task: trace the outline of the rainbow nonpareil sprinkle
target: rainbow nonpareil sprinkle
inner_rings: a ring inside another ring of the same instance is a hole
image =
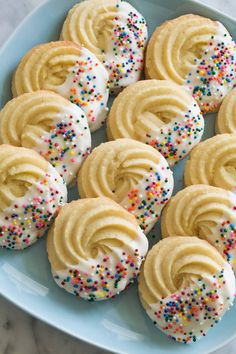
[[[196,113],[196,109],[192,109],[190,108],[188,112],[181,118],[177,119],[169,124],[164,125],[159,129],[158,134],[154,132],[146,134],[146,143],[157,149],[162,155],[166,158],[170,165],[176,164],[179,160],[183,159],[196,144],[200,140],[204,130],[204,126],[203,119],[201,115]],[[196,108],[197,104],[193,105]]]
[[[144,232],[149,232],[159,218],[162,209],[168,201],[171,196],[173,188],[173,182],[172,173],[168,165],[166,164],[161,165],[156,168],[150,168],[149,174],[146,175],[133,189],[129,191],[128,195],[121,204],[122,206],[135,216],[141,228]]]
[[[144,52],[147,40],[147,25],[145,19],[127,3],[119,0],[116,6],[117,10],[116,15],[113,19],[113,27],[111,37],[111,42],[108,48],[104,48],[102,51],[105,55],[104,65],[109,73],[110,85],[112,90],[120,89],[140,79],[143,68],[144,59],[143,61]]]
[[[59,175],[55,176],[55,170],[54,173],[47,172],[43,180],[39,180],[29,187],[24,196],[16,199],[14,204],[5,209],[1,214],[0,225],[0,243],[3,248],[17,250],[25,248],[29,246],[45,234],[45,232],[57,215],[60,207],[66,202],[66,190]]]
[[[218,29],[219,33],[212,35],[208,44],[204,46],[204,51],[200,59],[195,57],[193,69],[189,72],[186,78],[186,84],[202,110],[206,113],[217,110],[220,103],[229,90],[233,88],[236,82],[236,45],[229,34],[225,30],[221,24],[218,24],[219,28]]]
[[[70,269],[64,274],[61,272],[54,273],[54,278],[57,284],[74,295],[85,299],[89,301],[95,301],[104,300],[113,297],[126,288],[129,284],[134,282],[139,272],[140,265],[143,259],[139,254],[137,249],[134,254],[130,255],[123,252],[121,257],[118,261],[115,255],[105,255],[100,261],[96,262],[96,259],[89,260],[90,264],[87,271],[83,270],[84,266],[83,259],[76,269]],[[88,266],[86,263],[86,269]]]
[[[91,143],[89,130],[85,115],[75,116],[71,114],[65,115],[64,119],[55,119],[52,126],[51,124],[49,133],[39,136],[44,144],[40,144],[37,148],[38,152],[56,168],[60,175],[62,177],[67,181],[73,180],[76,175],[81,164],[84,158],[90,154],[91,150],[90,142]],[[84,120],[84,125],[82,121],[82,120]]]
[[[234,223],[229,220],[226,220],[221,223],[219,232],[219,236],[215,241],[215,246],[218,248],[222,249],[223,253],[223,255],[230,264],[235,267],[236,265],[236,260],[235,256],[236,252],[236,227],[235,223]]]
[[[199,278],[193,279],[194,284],[186,288],[180,290],[159,301],[157,304],[151,305],[151,309],[147,311],[149,315],[153,320],[154,324],[156,325],[169,336],[176,341],[184,343],[184,344],[194,342],[199,338],[206,335],[207,331],[212,327],[219,322],[221,318],[233,303],[233,298],[228,296],[230,284],[227,283],[224,272],[224,268],[222,271],[208,279],[203,279]]]

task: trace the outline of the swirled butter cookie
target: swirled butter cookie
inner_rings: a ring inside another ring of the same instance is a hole
[[[192,185],[178,192],[169,202],[162,214],[161,225],[162,237],[175,236],[196,236],[206,240],[218,249],[223,256],[231,265],[236,273],[236,197],[234,193],[217,187],[202,185]]]
[[[87,49],[77,44],[67,41],[59,41],[57,42],[52,42],[39,45],[30,50],[22,59],[17,69],[13,78],[12,87],[13,95],[18,96],[24,93],[28,93],[41,90],[51,90],[63,96],[83,109],[87,117],[91,131],[94,131],[101,127],[105,120],[107,115],[107,103],[109,94],[108,83],[108,76],[107,72],[96,56]]]
[[[204,120],[198,105],[196,101],[181,87],[167,80],[145,80],[131,85],[122,92],[115,100],[113,104],[108,118],[107,133],[109,140],[124,138],[129,138],[141,141],[154,147],[165,157],[170,165],[173,165],[186,156],[190,151],[201,139],[204,129]]]
[[[16,146],[21,146],[35,150],[53,165],[59,173],[65,180],[69,185],[75,178],[83,159],[90,153],[91,145],[91,136],[87,121],[86,115],[81,109],[64,98],[50,91],[38,91],[36,92],[23,94],[8,102],[0,113],[0,143]]]
[[[187,343],[195,342],[196,340],[205,336],[208,330],[217,324],[225,313],[233,305],[235,290],[235,279],[233,271],[229,264],[225,261],[217,250],[207,242],[196,237],[189,237],[172,237],[161,241],[153,247],[148,254],[139,278],[139,291],[140,299],[145,310],[156,326],[166,334],[178,342]]]
[[[91,154],[85,161],[80,170],[78,177],[78,185],[79,193],[82,198],[87,198],[103,196],[107,197],[117,202],[130,212],[136,217],[141,228],[148,233],[157,221],[160,216],[161,210],[171,196],[173,189],[173,176],[168,164],[162,155],[152,147],[130,139],[119,139],[115,141],[102,144],[93,150]]]
[[[231,91],[230,91],[224,99],[219,110],[216,122],[216,132],[220,134],[229,133],[236,133],[236,88],[235,88]]]
[[[221,134],[213,137],[202,142],[195,147],[190,154],[190,159],[185,163],[184,180],[186,186],[200,184],[210,185],[222,188],[236,193],[236,174],[235,170],[236,166],[236,134]]]
[[[150,40],[147,50],[145,63],[146,69],[146,78],[170,80],[184,87],[197,101],[202,111],[206,113],[208,112],[217,111],[225,95],[232,89],[235,84],[236,46],[231,36],[225,27],[220,23],[207,18],[192,14],[188,14],[166,22],[156,29]]]
[[[54,279],[58,285],[70,293],[90,301],[103,300],[110,298],[124,290],[137,276],[140,267],[148,248],[148,242],[146,237],[140,229],[134,216],[129,213],[119,205],[110,199],[102,197],[103,198],[92,198],[77,200],[63,207],[49,232],[47,244],[48,254],[52,269]]]
[[[60,39],[69,40],[84,46],[97,56],[98,59],[103,63],[109,74],[110,84],[111,90],[116,91],[140,79],[143,67],[143,63],[144,51],[148,36],[146,22],[143,16],[132,6],[128,2],[119,0],[87,0],[75,5],[70,11],[64,24]]]
[[[38,91],[31,93],[23,94],[8,102],[0,113],[0,143],[29,148],[36,150],[42,156],[52,164],[69,185],[74,180],[81,164],[84,158],[90,153],[91,145],[91,136],[85,113],[78,107],[62,97],[50,91]]]
[[[63,180],[55,169],[46,160],[33,150],[20,147],[15,147],[8,145],[0,145],[0,247],[16,250],[21,250],[35,243],[46,231],[58,213],[60,207],[66,203],[67,199],[67,191]]]

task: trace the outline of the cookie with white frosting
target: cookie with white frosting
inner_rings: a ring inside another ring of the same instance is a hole
[[[20,147],[15,147],[8,145],[0,145],[0,247],[16,250],[20,250],[30,246],[43,236],[57,215],[60,207],[66,203],[67,199],[67,190],[63,180],[55,169],[46,160],[33,150]]]
[[[12,89],[14,97],[18,96],[22,94],[42,90],[51,90],[63,96],[81,108],[86,114],[91,131],[95,131],[101,127],[105,120],[107,115],[107,104],[109,93],[107,72],[96,56],[87,49],[77,44],[67,41],[60,41],[56,42],[52,42],[39,45],[30,50],[23,58],[18,66],[13,78]]]
[[[156,326],[166,334],[176,341],[183,343],[192,343],[206,335],[209,329],[217,324],[232,305],[234,301],[235,287],[235,279],[234,274],[230,266],[223,258],[217,250],[207,242],[196,237],[176,237],[174,236],[163,240],[154,246],[148,254],[139,278],[139,293],[142,304],[148,315]]]
[[[87,0],[75,5],[69,12],[63,27],[60,39],[69,40],[84,46],[97,56],[97,57],[104,65],[108,72],[109,76],[111,91],[115,92],[127,86],[140,79],[143,67],[144,52],[148,37],[146,20],[132,5],[125,1],[117,0]]]
[[[90,153],[91,147],[91,136],[86,116],[82,109],[65,99],[59,95],[49,91],[38,91],[21,95],[7,103],[0,113],[0,143],[16,146],[20,146],[33,149],[37,152],[52,164],[63,178],[68,185],[73,182],[84,159]]]
[[[49,232],[47,243],[47,249],[54,279],[57,284],[69,293],[89,301],[98,301],[108,299],[118,294],[127,288],[127,286],[135,280],[137,276],[144,257],[147,253],[148,245],[147,239],[139,227],[135,218],[118,204],[107,198],[95,198],[81,199],[70,203],[63,207]]]
[[[159,219],[162,209],[172,195],[173,187],[173,175],[167,162],[163,156],[156,150],[150,146],[134,140],[128,139],[118,139],[118,140],[102,144],[93,150],[90,156],[86,159],[79,172],[78,179],[78,187],[79,193],[82,198],[90,198],[104,196],[116,201],[135,216],[140,226],[145,233],[148,233]]]
[[[175,164],[186,156],[191,150],[201,139],[204,129],[204,120],[198,105],[196,101],[181,87],[170,81],[164,80],[144,80],[131,85],[121,92],[113,103],[108,117],[107,126],[107,133],[109,141],[121,138],[128,138],[137,140],[150,145],[157,149],[167,160],[171,166]]]
[[[206,113],[217,111],[224,97],[235,86],[236,45],[228,31],[222,23],[200,16],[191,14],[187,14],[172,20],[168,20],[156,29],[150,40],[147,50],[145,64],[146,77],[153,79],[170,80],[184,87],[197,101],[202,111]]]
[[[163,211],[161,221],[162,238],[173,236],[196,236],[206,240],[218,249],[227,262],[229,262],[236,273],[236,195],[229,191],[220,188],[207,185],[198,184],[189,186],[177,193],[169,202]]]

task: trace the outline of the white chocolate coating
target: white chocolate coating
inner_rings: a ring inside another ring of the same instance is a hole
[[[118,294],[136,279],[143,259],[147,252],[148,248],[148,243],[147,239],[139,227],[134,217],[116,203],[106,198],[87,198],[89,199],[79,200],[66,205],[60,212],[59,215],[49,233],[47,247],[49,258],[52,268],[53,277],[57,284],[69,293],[90,301],[98,301],[108,299]]]
[[[204,120],[201,113],[199,108],[196,102],[192,102],[190,106],[186,108],[186,111],[179,111],[177,117],[170,122],[160,127],[159,129],[154,127],[146,136],[146,139],[142,139],[147,143],[157,149],[167,160],[171,167],[187,156],[194,146],[198,144],[201,140],[204,130]]]
[[[36,180],[28,189],[24,196],[16,199],[11,205],[3,210],[0,214],[0,245],[4,248],[16,250],[21,250],[30,246],[43,236],[58,213],[60,207],[66,203],[67,199],[67,191],[65,183],[56,170],[47,162],[48,167],[43,179]]]
[[[75,179],[78,171],[85,157],[90,153],[91,147],[91,136],[86,116],[82,109],[60,96],[50,91],[37,91],[35,92],[23,94],[8,102],[0,113],[0,143],[32,149],[36,151],[55,167],[58,172],[68,185],[72,183]]]
[[[139,278],[139,294],[141,302],[149,317],[153,320],[154,324],[166,334],[178,342],[187,343],[191,343],[205,335],[209,329],[219,322],[224,314],[233,305],[235,294],[235,277],[232,268],[224,259],[214,246],[206,241],[194,236],[171,236],[155,244],[148,254],[141,271]]]
[[[206,112],[211,111],[216,111],[223,99],[234,86],[236,82],[235,77],[236,55],[236,45],[226,28],[219,22],[217,22],[217,27],[216,32],[211,38],[209,35],[209,44],[202,47],[202,54],[201,58],[194,58],[194,65],[192,69],[188,74],[184,86],[193,96],[197,101],[201,109]]]
[[[146,21],[140,13],[132,6],[128,2],[119,0],[87,0],[75,5],[69,12],[63,27],[60,39],[72,41],[80,45],[83,45],[96,55],[99,60],[103,63],[109,74],[110,87],[112,92],[116,92],[140,79],[143,67],[144,52],[148,37]]]
[[[64,83],[60,86],[56,87],[55,91],[70,100],[71,102],[76,104],[83,109],[87,117],[91,132],[93,132],[100,128],[104,123],[106,119],[108,110],[107,103],[109,95],[108,82],[108,75],[106,71],[95,55],[85,48],[82,47],[79,60],[74,67],[71,67]]]
[[[147,312],[149,316],[153,321],[163,332],[177,341],[185,343],[190,343],[195,341],[206,335],[209,329],[219,322],[224,315],[233,305],[235,293],[235,277],[229,264],[226,262],[220,273],[216,275],[212,275],[208,278],[202,279],[195,279],[195,283],[172,294],[154,304],[151,304]],[[191,332],[190,339],[187,335]]]
[[[57,117],[54,121],[54,126],[52,126],[50,132],[44,134],[38,137],[35,149],[42,156],[47,159],[64,179],[69,186],[75,179],[79,169],[84,159],[91,151],[91,137],[90,132],[84,112],[78,107],[74,106],[69,109],[64,109]],[[54,148],[51,148],[52,144]]]
[[[94,301],[98,301],[105,300],[114,296],[119,295],[119,293],[126,289],[128,285],[136,280],[140,267],[147,252],[148,246],[147,240],[144,235],[140,230],[138,238],[134,241],[122,248],[114,247],[112,248],[111,255],[105,257],[102,253],[97,255],[96,259],[80,260],[80,263],[76,266],[59,271],[52,271],[54,279],[57,284],[68,292],[74,295],[78,295],[85,300]],[[80,285],[84,280],[84,284],[89,279],[93,280],[86,286]],[[99,271],[97,271],[97,265],[101,265]]]
[[[24,93],[29,93],[41,90],[48,90],[59,94],[68,99],[80,107],[86,114],[91,131],[95,131],[104,123],[107,113],[107,103],[109,94],[108,81],[108,73],[100,61],[87,49],[79,45],[69,41],[58,41],[41,44],[31,49],[22,59],[13,77],[12,86],[13,97],[19,96]]]
[[[146,77],[150,79],[169,80],[183,86],[196,100],[200,107],[201,111],[205,113],[217,111],[224,97],[235,85],[236,46],[234,41],[225,27],[220,23],[211,19],[193,14],[187,14],[164,22],[161,26],[157,27],[150,40],[148,46],[145,61],[145,67]]]
[[[173,173],[164,157],[156,150],[150,146],[134,140],[128,139],[120,139],[102,144],[93,150],[83,164],[79,172],[78,179],[78,185],[79,193],[82,198],[89,198],[105,196],[117,202],[134,215],[143,231],[147,234],[158,220],[162,209],[172,195],[174,181],[173,180]]]
[[[107,125],[107,133],[109,140],[113,140],[121,138],[131,138],[153,146],[167,159],[168,163],[172,166],[185,157],[190,151],[201,139],[204,129],[204,120],[196,101],[184,89],[170,81],[164,80],[142,80],[124,89],[115,100],[109,113]]]
[[[112,33],[105,49],[105,54],[104,65],[109,74],[111,91],[115,92],[120,90],[139,80],[140,80],[143,68],[143,63],[144,51],[148,39],[148,35],[146,22],[142,15],[127,2],[118,0],[117,3],[117,11],[116,16],[113,20],[113,26]]]
[[[120,202],[120,206],[121,205],[135,216],[141,227],[146,235],[153,228],[157,221],[160,217],[162,209],[166,204],[170,198],[172,194],[174,186],[174,181],[172,176],[172,172],[169,167],[168,164],[164,158],[160,158],[159,164],[156,165],[148,174],[144,175],[142,180],[141,180],[129,191],[127,196]]]

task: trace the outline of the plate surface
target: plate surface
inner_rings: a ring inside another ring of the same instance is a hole
[[[149,353],[168,354],[172,353],[203,354],[212,352],[236,336],[235,320],[236,316],[236,305],[226,314],[221,323],[210,331],[207,337],[195,344],[186,346],[170,340],[155,327],[146,315],[139,302],[136,285],[131,286],[128,290],[113,300],[101,303],[88,303],[71,296],[57,286],[52,279],[45,249],[45,239],[39,241],[35,246],[21,253],[4,250],[0,250],[0,294],[34,316],[74,336],[90,343],[118,353],[134,354]],[[29,16],[25,20],[0,51],[0,106],[2,107],[11,97],[10,87],[12,74],[22,56],[36,44],[58,39],[59,33],[64,19],[68,10],[78,1],[74,0],[48,0]],[[191,1],[177,0],[129,0],[146,18],[149,26],[149,35],[162,21],[190,12],[216,19],[224,23],[236,39],[236,23],[232,18],[225,16],[214,10]],[[175,185],[175,192],[183,187],[182,182],[184,160],[174,169]],[[206,130],[204,134],[204,138],[214,135],[214,115],[208,115],[206,119]],[[105,140],[105,131],[101,130],[93,135],[93,143],[94,147]],[[149,236],[150,245],[158,241],[160,233],[158,226]],[[70,200],[79,198],[75,187],[70,192]]]

